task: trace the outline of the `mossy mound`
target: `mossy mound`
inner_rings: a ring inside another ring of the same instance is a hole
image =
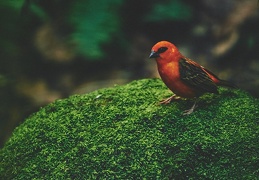
[[[232,90],[220,88],[220,95],[207,94],[202,97],[195,112],[188,116],[183,116],[182,111],[191,107],[194,102],[187,100],[180,100],[167,105],[158,105],[158,101],[171,95],[171,93],[158,78],[146,80],[135,81],[127,85],[103,89],[84,95],[76,95],[50,104],[31,116],[14,131],[13,135],[0,152],[0,178],[5,179],[132,179],[255,179],[259,177],[258,157],[259,147],[259,100],[253,98],[240,90]]]

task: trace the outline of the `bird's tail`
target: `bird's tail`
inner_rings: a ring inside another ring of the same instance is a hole
[[[220,79],[218,83],[217,84],[217,85],[231,88],[238,89],[238,86],[233,83],[229,81],[223,80]]]

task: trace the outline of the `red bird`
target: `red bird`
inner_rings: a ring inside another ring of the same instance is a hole
[[[235,85],[227,81],[219,79],[217,76],[197,63],[181,54],[175,45],[167,41],[160,41],[152,47],[151,53],[149,58],[155,58],[157,63],[158,71],[163,81],[166,85],[175,95],[172,96],[160,102],[161,104],[165,104],[170,103],[173,99],[186,98],[195,98],[200,96],[206,93],[218,93],[217,86],[224,86],[233,88],[237,88]],[[196,100],[191,109],[185,111],[184,114],[185,115],[191,114],[194,110],[196,105]]]

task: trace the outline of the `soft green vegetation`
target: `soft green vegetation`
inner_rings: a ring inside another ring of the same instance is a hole
[[[152,11],[144,18],[148,21],[155,22],[164,22],[168,20],[188,21],[189,21],[192,19],[193,11],[192,7],[180,0],[170,0],[172,1],[164,2],[159,2],[154,5]]]
[[[73,44],[74,48],[75,54],[83,57],[88,60],[99,60],[106,56],[104,48],[105,45],[112,45],[117,38],[121,40],[129,38],[123,30],[128,29],[121,24],[126,23],[125,18],[131,17],[136,24],[149,22],[174,21],[190,21],[193,15],[193,8],[180,0],[173,0],[169,2],[161,2],[151,1],[145,6],[150,7],[150,11],[143,8],[143,12],[140,17],[134,18],[134,13],[131,14],[132,9],[128,9],[124,7],[130,6],[131,3],[121,0],[90,0],[64,1],[56,0],[48,1],[26,0],[12,0],[10,1],[4,1],[0,2],[3,8],[8,10],[11,17],[15,17],[15,19],[5,18],[7,17],[0,18],[1,22],[8,25],[16,19],[24,21],[20,24],[13,24],[16,28],[5,26],[4,31],[13,34],[18,34],[25,33],[20,26],[32,26],[36,28],[38,23],[53,23],[56,32],[58,32],[64,43]],[[122,17],[121,13],[126,10],[128,12],[126,17]],[[17,38],[12,41],[16,44]],[[32,20],[37,18],[37,23]],[[6,45],[7,42],[0,43]],[[8,14],[5,11],[3,15]],[[138,3],[133,6],[138,6]]]
[[[57,101],[41,109],[30,117],[14,131],[13,135],[0,152],[0,178],[5,179],[126,179],[241,179],[256,179],[259,175],[258,159],[259,143],[258,139],[259,131],[258,121],[259,117],[259,101],[240,90],[232,90],[220,88],[220,95],[206,95],[201,98],[198,109],[192,114],[188,116],[182,116],[182,111],[192,106],[192,102],[182,100],[166,105],[158,105],[157,102],[171,94],[159,79],[135,81],[127,85],[104,89],[80,96],[74,95],[69,98]]]
[[[106,43],[110,42],[113,36],[110,36],[115,33],[120,33],[119,19],[118,10],[121,5],[123,1],[121,0],[100,1],[92,0],[84,1],[86,0],[80,0],[73,3],[72,11],[69,16],[69,23],[73,25],[74,31],[71,36],[71,40],[78,45],[77,49],[78,53],[90,58],[95,59],[102,57],[103,53],[100,45]]]

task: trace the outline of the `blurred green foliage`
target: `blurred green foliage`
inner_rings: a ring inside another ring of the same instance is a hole
[[[127,1],[121,0],[113,0],[109,1],[103,0],[89,0],[67,1],[63,2],[59,0],[56,0],[50,3],[42,3],[42,1],[36,0],[32,1],[26,0],[23,5],[22,11],[30,11],[38,17],[42,19],[52,19],[54,14],[47,4],[54,5],[65,11],[63,22],[72,28],[71,32],[67,37],[69,42],[75,45],[76,54],[81,55],[89,59],[99,59],[104,57],[105,53],[102,48],[102,45],[110,43],[112,40],[113,35],[120,34],[121,32],[121,22],[122,20],[119,14],[120,8]],[[191,19],[192,15],[192,7],[180,0],[174,0],[172,1],[163,1],[152,4],[152,10],[144,15],[144,17],[139,18],[152,22],[172,20],[182,20],[186,21]],[[15,7],[21,7],[21,4],[17,5]],[[69,4],[69,7],[66,5]]]
[[[73,25],[74,31],[71,36],[73,42],[77,44],[77,49],[79,53],[88,57],[92,59],[96,59],[104,56],[102,49],[99,44],[107,43],[111,41],[111,34],[118,33],[120,32],[120,25],[119,21],[120,21],[118,13],[118,9],[122,4],[123,0],[98,1],[94,0],[89,0],[87,1],[83,0],[79,0],[74,3],[71,11],[69,19],[69,23]]]
[[[67,27],[71,28],[70,32],[65,37],[68,43],[74,44],[75,48],[76,54],[85,57],[89,60],[90,59],[96,60],[104,57],[105,53],[102,47],[104,44],[108,44],[112,41],[112,37],[115,35],[121,34],[121,21],[123,21],[119,14],[120,12],[120,7],[128,1],[120,0],[112,0],[108,1],[104,0],[80,0],[74,1],[68,0],[64,1],[58,0],[47,1],[35,0],[27,0],[23,1],[19,0],[14,0],[12,1],[5,1],[1,3],[6,7],[8,7],[19,13],[25,18],[29,18],[25,16],[37,16],[38,20],[47,21],[58,24],[60,22]],[[187,4],[180,0],[174,0],[170,1],[161,1],[156,3],[152,3],[152,11],[145,13],[143,17],[139,17],[139,20],[144,19],[144,20],[154,22],[164,20],[189,20],[192,16],[192,8]],[[61,28],[61,33],[67,30]]]
[[[16,43],[18,39],[17,39],[19,35],[22,30],[18,28],[20,24],[17,17],[17,13],[18,5],[18,0],[16,5],[15,1],[1,1],[0,4],[0,8],[1,16],[0,14],[1,30],[0,42],[1,50],[1,55],[0,53],[1,61],[1,68],[3,68],[3,61],[5,64],[8,58],[6,57],[10,57],[10,60],[14,58],[19,52],[19,48]],[[19,7],[21,7],[21,3]],[[8,16],[5,15],[8,14]]]
[[[175,20],[182,21],[187,21],[191,19],[193,14],[193,10],[191,6],[187,4],[180,0],[173,0],[171,1],[165,2],[161,1],[154,4],[151,12],[145,16],[145,20],[148,21],[154,22],[161,21]]]
[[[101,46],[102,44],[109,43],[111,40],[112,34],[120,32],[120,27],[118,9],[124,1],[122,0],[101,1],[91,0],[86,0],[70,1],[62,2],[58,0],[50,3],[45,4],[39,1],[34,1],[31,3],[27,0],[23,6],[23,10],[26,11],[30,10],[34,13],[39,17],[46,18],[47,14],[49,19],[57,18],[58,14],[54,13],[46,4],[51,4],[58,7],[63,10],[62,14],[65,16],[61,17],[58,17],[59,21],[62,21],[66,26],[71,28],[71,32],[66,37],[68,43],[75,45],[75,50],[77,55],[85,56],[88,60],[95,59],[99,59],[104,56],[104,52]]]
[[[22,6],[24,5],[25,1],[21,0],[11,0],[7,1],[0,1],[0,5],[3,6],[5,6],[5,8],[10,8],[14,9],[18,11],[20,11]]]

